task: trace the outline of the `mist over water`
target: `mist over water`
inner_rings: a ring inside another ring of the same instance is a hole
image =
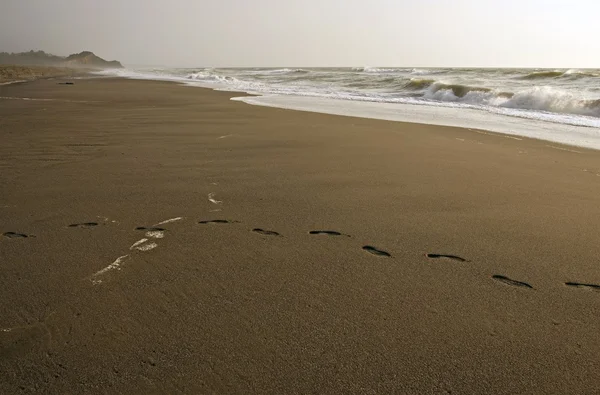
[[[253,93],[302,96],[370,102],[394,103],[474,109],[504,115],[579,126],[600,127],[600,70],[578,69],[549,70],[545,69],[445,69],[356,67],[352,68],[259,68],[237,69],[218,68],[174,69],[159,68],[145,69],[106,70],[103,74],[133,78],[171,80],[223,89]]]

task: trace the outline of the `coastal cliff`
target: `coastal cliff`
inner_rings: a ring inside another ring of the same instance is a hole
[[[0,64],[36,66],[43,66],[64,67],[77,68],[81,67],[86,68],[97,68],[101,69],[112,68],[123,68],[120,62],[115,60],[111,61],[104,60],[93,53],[89,51],[85,51],[75,54],[70,55],[66,57],[58,56],[41,51],[28,51],[30,52],[14,53],[0,52]]]

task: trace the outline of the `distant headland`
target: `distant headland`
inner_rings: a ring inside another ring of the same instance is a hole
[[[70,55],[66,57],[50,54],[43,51],[32,51],[27,52],[15,53],[0,52],[0,64],[9,65],[44,66],[60,67],[79,68],[123,68],[122,64],[117,60],[109,61],[105,60],[99,57],[92,52],[86,51]]]

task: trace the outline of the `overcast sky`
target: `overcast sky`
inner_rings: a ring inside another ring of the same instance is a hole
[[[104,58],[121,60],[126,65],[180,66],[185,67],[212,66],[423,66],[544,67],[600,67],[600,0],[264,0],[0,0],[0,51],[19,51],[38,49],[61,55],[89,49]]]

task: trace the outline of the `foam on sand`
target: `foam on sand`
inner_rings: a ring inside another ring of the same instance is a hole
[[[130,256],[128,255],[119,256],[116,260],[106,267],[95,273],[93,276],[94,277],[104,274],[109,271],[114,270],[120,270],[120,267],[124,260]]]
[[[211,203],[216,204],[221,204],[222,202],[223,201],[216,200],[215,197],[215,193],[209,193],[208,195],[208,199]]]
[[[183,217],[176,217],[174,218],[168,219],[160,222],[155,225],[161,225],[174,222],[183,220]]]

